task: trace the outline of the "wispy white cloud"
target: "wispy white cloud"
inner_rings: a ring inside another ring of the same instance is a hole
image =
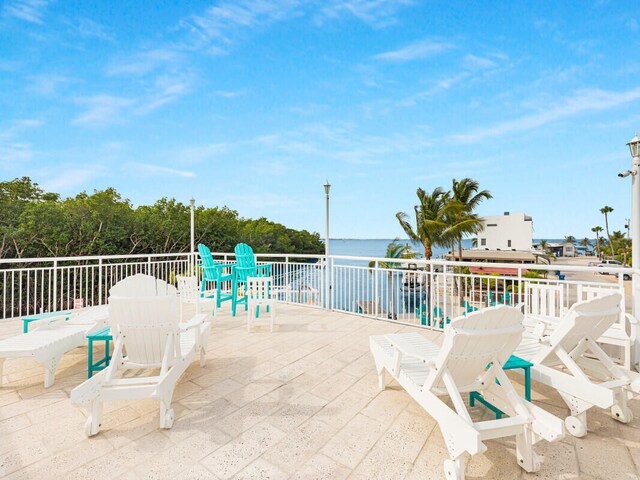
[[[453,44],[446,42],[424,40],[410,44],[398,49],[381,53],[374,56],[374,59],[390,62],[405,62],[430,57],[444,52],[453,48]]]
[[[47,175],[47,179],[42,183],[42,187],[45,191],[60,192],[66,192],[72,190],[76,191],[79,188],[85,187],[89,182],[97,177],[103,171],[102,167],[96,166],[91,167],[75,165],[64,166],[61,174],[59,167],[52,175]]]
[[[214,94],[221,97],[230,99],[238,97],[244,96],[247,94],[247,90],[227,91],[219,90],[214,92]]]
[[[80,18],[73,23],[72,26],[76,32],[80,35],[84,37],[88,37],[108,41],[113,41],[114,39],[113,35],[107,32],[104,26],[92,20],[85,18]]]
[[[463,67],[469,70],[483,70],[496,67],[497,63],[489,58],[477,56],[472,54],[468,54],[463,58],[462,63]]]
[[[74,83],[75,79],[64,75],[54,74],[41,74],[28,77],[31,82],[30,89],[37,94],[49,96],[57,94],[60,87]]]
[[[538,112],[488,127],[477,128],[469,133],[450,136],[449,139],[454,142],[475,143],[488,139],[508,134],[533,130],[549,123],[583,113],[607,110],[640,99],[640,87],[629,91],[615,92],[596,89],[590,90],[581,90],[569,97],[555,101],[551,105],[547,105],[542,108]]]
[[[21,140],[20,137],[26,131],[40,127],[44,123],[38,119],[20,119],[12,121],[0,131],[0,167],[11,167],[28,161],[32,159],[34,155],[31,143]]]
[[[76,103],[80,104],[85,110],[72,121],[76,124],[90,126],[100,126],[112,123],[117,123],[123,121],[123,111],[135,103],[132,99],[104,94],[100,94],[89,97],[84,97],[76,99]]]
[[[173,67],[181,60],[182,56],[178,51],[170,48],[157,48],[139,52],[130,57],[117,60],[112,62],[107,68],[108,75],[144,75],[159,68],[168,66]]]
[[[397,23],[396,13],[402,8],[415,3],[413,0],[329,0],[320,4],[320,22],[324,19],[338,19],[348,16],[354,17],[366,23],[375,27],[384,27]]]
[[[159,165],[142,163],[130,163],[125,165],[124,170],[131,174],[142,175],[140,174],[159,176],[176,176],[184,178],[193,178],[196,176],[194,172],[167,167]]]
[[[173,75],[161,75],[155,79],[151,94],[143,100],[141,105],[137,108],[136,113],[141,114],[147,114],[163,106],[173,102],[184,95],[188,93],[191,85],[191,79],[185,75],[171,76]]]
[[[195,165],[212,160],[221,156],[228,152],[230,149],[230,145],[223,143],[211,143],[205,145],[193,146],[182,148],[171,153],[171,157],[181,164]]]
[[[201,15],[194,15],[180,22],[180,26],[193,34],[198,46],[203,46],[213,40],[219,40],[224,44],[229,43],[238,31],[265,25],[295,17],[301,13],[299,9],[303,2],[299,0],[262,0],[257,2],[252,0],[243,0],[239,1],[222,1],[209,7]],[[219,54],[224,53],[224,49],[219,45],[213,53]]]
[[[8,0],[5,4],[3,10],[4,15],[20,19],[31,23],[42,24],[46,7],[53,1],[49,0]]]

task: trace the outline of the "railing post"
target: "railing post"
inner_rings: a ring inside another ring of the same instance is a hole
[[[103,303],[103,270],[103,262],[102,258],[99,259],[98,268],[99,268],[98,273],[98,288],[99,292],[98,293],[99,303],[97,304],[102,305]]]
[[[57,311],[57,273],[58,261],[54,259],[53,264],[53,272],[54,276],[53,287],[54,291],[53,298],[53,307],[52,311]]]
[[[379,263],[376,259],[374,267],[374,297],[373,301],[374,305],[374,316],[377,318],[379,315]]]
[[[523,303],[523,285],[522,272],[522,268],[518,266],[518,303]]]
[[[335,272],[333,267],[333,263],[332,259],[328,257],[327,260],[328,260],[329,276],[328,288],[329,296],[329,302],[328,309],[331,310],[333,309],[334,301],[334,290],[332,286],[335,282]]]

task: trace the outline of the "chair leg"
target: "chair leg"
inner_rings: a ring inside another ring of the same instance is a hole
[[[102,422],[103,412],[103,404],[101,398],[95,398],[91,403],[89,408],[90,412],[89,416],[85,424],[85,435],[89,437],[95,435],[100,431]]]
[[[518,465],[526,471],[532,473],[539,471],[540,467],[540,462],[536,454],[533,449],[533,435],[530,427],[525,426],[523,432],[523,433],[516,435],[516,453]]]
[[[44,384],[45,388],[49,388],[51,386],[55,383],[55,373],[56,369],[61,357],[59,356],[54,356],[45,363],[44,368],[45,369],[44,376]]]
[[[167,395],[160,401],[160,428],[166,429],[170,429],[173,425],[174,419],[174,412],[171,407],[171,403],[172,395]]]

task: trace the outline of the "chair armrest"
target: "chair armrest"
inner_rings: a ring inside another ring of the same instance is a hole
[[[189,330],[197,327],[204,323],[209,314],[199,314],[195,315],[192,319],[187,322],[180,323],[179,328],[181,332],[185,332]]]
[[[638,329],[638,323],[637,319],[630,314],[625,312],[624,319],[625,320],[624,327],[625,331],[629,337],[630,341],[634,343],[637,337]]]
[[[397,350],[403,355],[410,357],[415,358],[422,361],[430,366],[435,366],[436,358],[427,357],[424,355],[411,344],[407,343],[400,339],[388,335],[384,337],[391,343],[393,348]]]

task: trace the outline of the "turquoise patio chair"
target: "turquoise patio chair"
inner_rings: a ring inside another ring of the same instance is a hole
[[[502,297],[502,301],[499,303],[506,305],[512,305],[512,296],[510,291],[505,291],[505,292]]]
[[[467,313],[471,313],[475,311],[478,311],[478,308],[472,305],[466,300],[464,300],[463,303],[463,308],[465,309],[464,314],[465,316]]]
[[[415,313],[416,317],[420,318],[421,324],[422,325],[430,326],[430,319],[428,318],[427,311],[427,305],[423,303],[420,307],[416,307],[415,309]]]
[[[271,276],[272,264],[257,264],[253,250],[249,245],[242,243],[236,245],[234,250],[236,258],[232,295],[232,315],[235,317],[237,305],[242,303],[247,311],[247,295],[239,297],[240,283],[246,287],[248,277],[267,277]]]
[[[233,282],[235,265],[233,264],[225,264],[214,261],[210,250],[205,244],[198,244],[198,250],[201,260],[201,266],[203,270],[203,276],[200,289],[203,293],[206,289],[207,283],[214,283],[216,291],[216,306],[218,309],[223,301],[233,300],[232,294],[222,292],[222,284],[225,282]]]
[[[439,328],[444,328],[445,322],[447,324],[451,323],[451,320],[447,317],[445,317],[442,308],[438,306],[436,306],[433,310],[433,318],[434,322],[432,323],[436,324],[436,321],[439,321]]]

